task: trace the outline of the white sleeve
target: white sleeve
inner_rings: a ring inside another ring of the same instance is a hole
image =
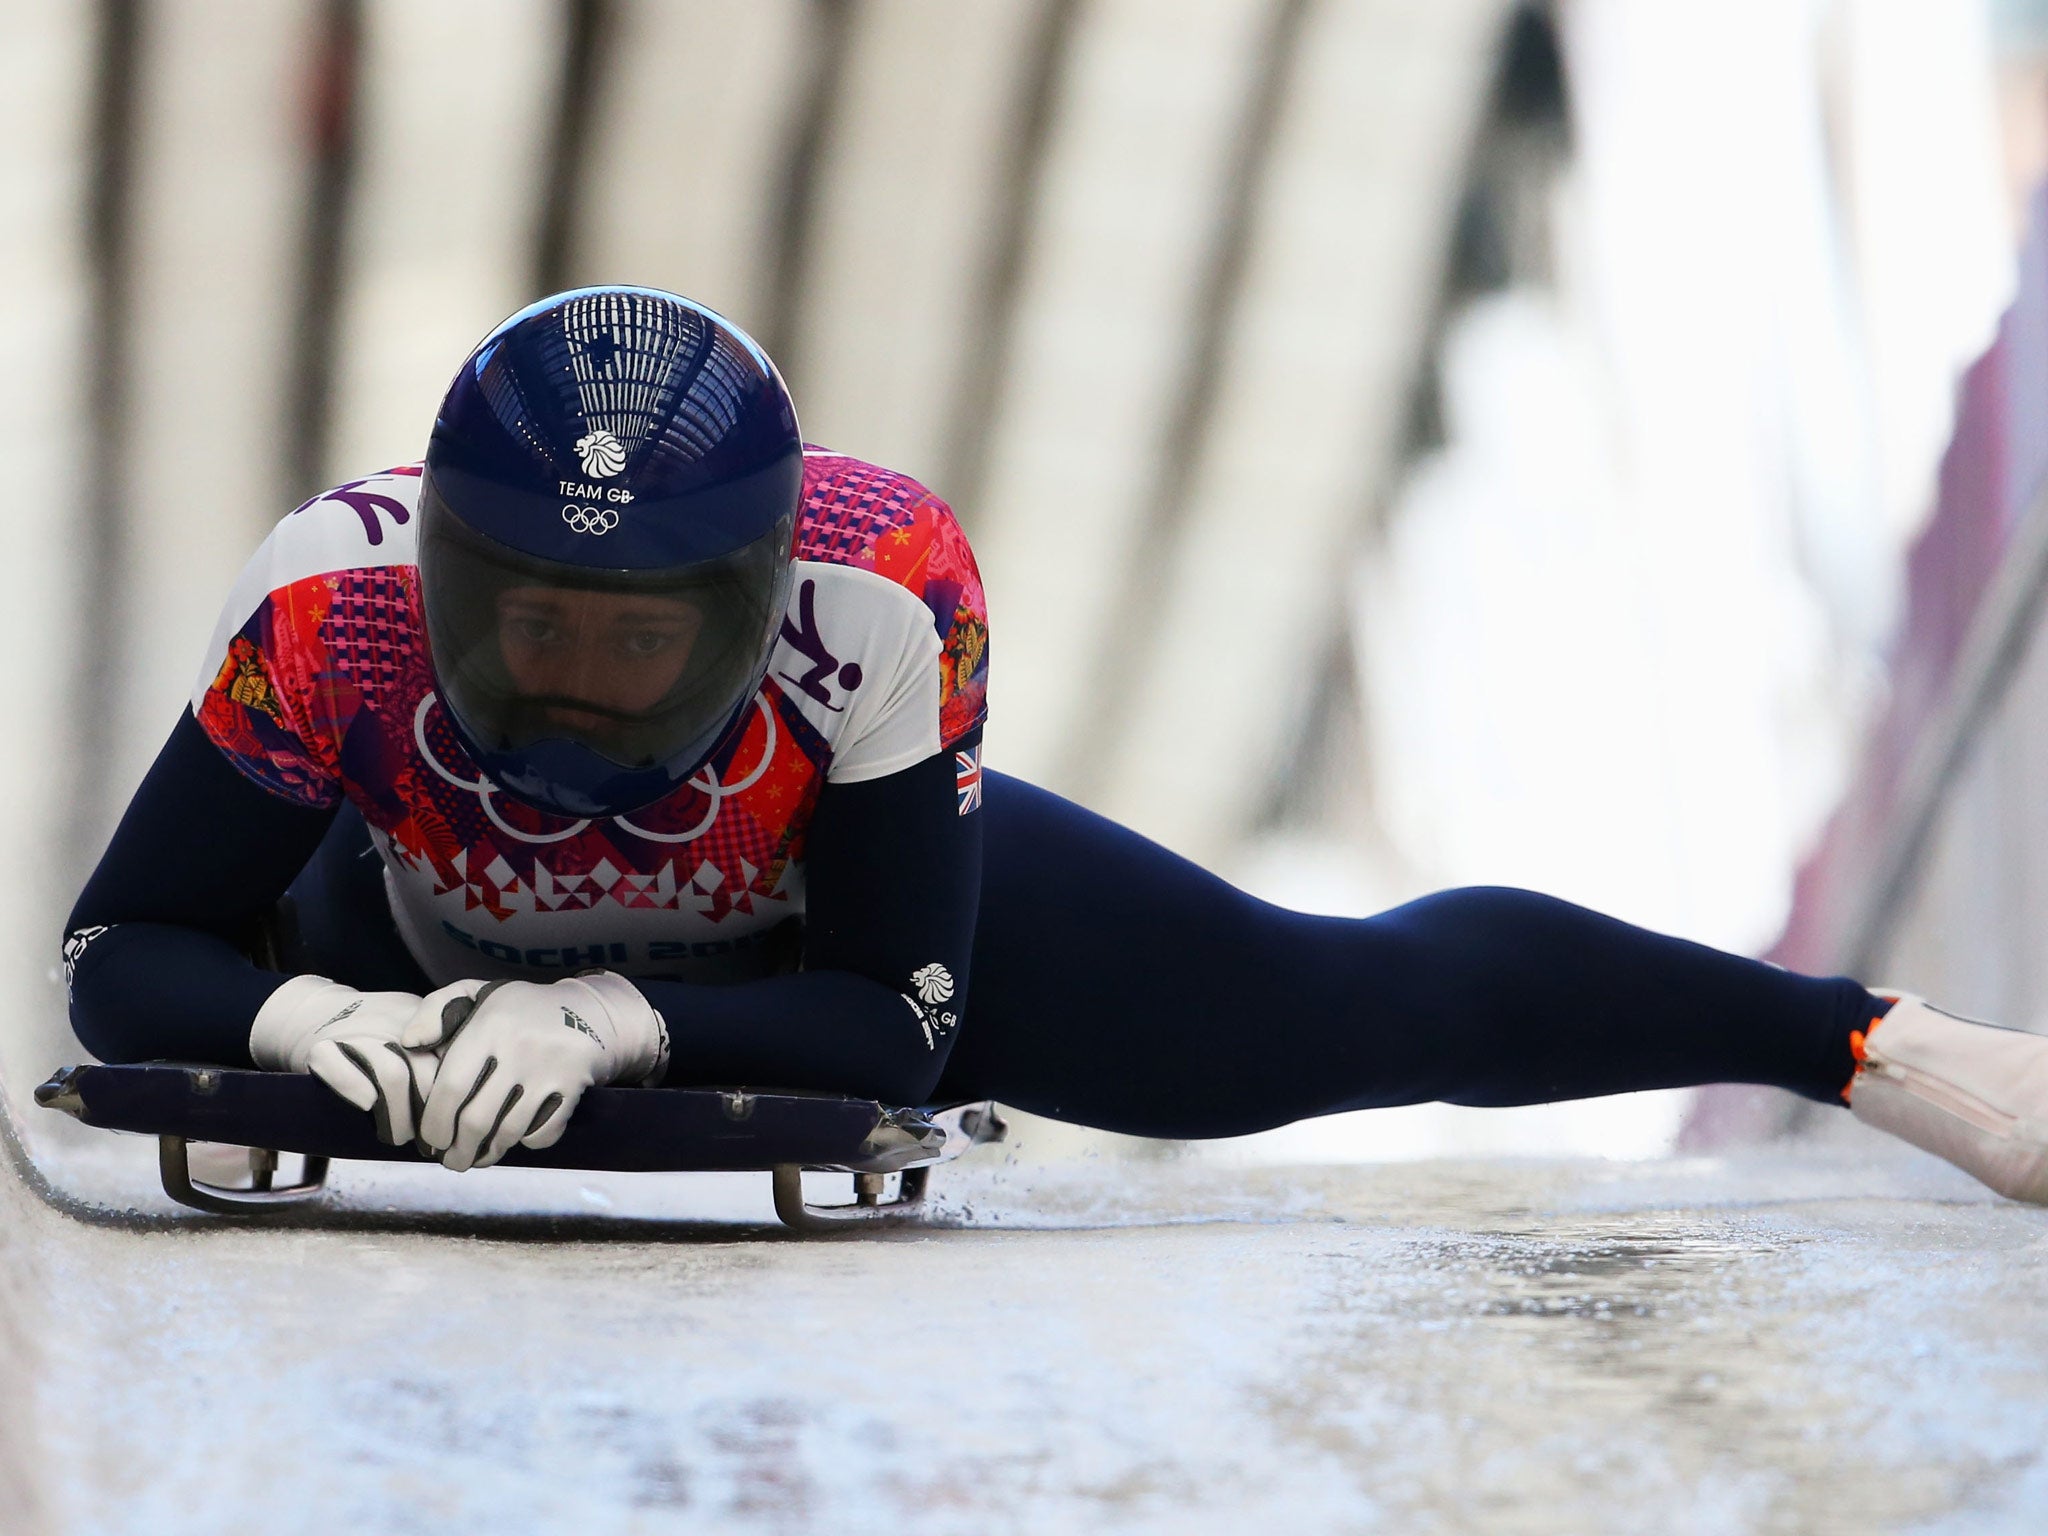
[[[829,782],[859,783],[903,770],[935,754],[940,748],[940,679],[941,645],[927,607],[905,588],[869,572],[847,572],[869,588],[861,605],[866,632],[858,649],[864,676],[845,704],[847,713],[826,774]]]

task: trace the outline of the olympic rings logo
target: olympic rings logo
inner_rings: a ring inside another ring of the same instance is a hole
[[[619,514],[606,507],[580,506],[572,503],[562,506],[562,518],[573,531],[583,534],[603,535],[619,525]]]

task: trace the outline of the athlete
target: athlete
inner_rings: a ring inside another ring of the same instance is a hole
[[[64,951],[77,1037],[103,1060],[173,1058],[316,1074],[395,1143],[415,1141],[458,1171],[556,1140],[592,1084],[775,1084],[920,1104],[992,1098],[1066,1121],[1153,1137],[1231,1136],[1335,1111],[1431,1100],[1502,1106],[1725,1080],[1774,1084],[1855,1113],[1951,1159],[2009,1196],[2048,1201],[2048,1039],[1959,1020],[1921,1002],[1714,951],[1521,890],[1449,890],[1363,921],[1302,915],[1259,902],[1139,836],[981,763],[990,630],[974,559],[948,507],[909,477],[803,443],[786,389],[757,345],[708,309],[657,290],[602,287],[550,297],[505,321],[464,362],[441,405],[424,461],[339,485],[283,518],[234,586],[192,696],[71,914]],[[252,962],[253,934],[268,925],[273,959]]]

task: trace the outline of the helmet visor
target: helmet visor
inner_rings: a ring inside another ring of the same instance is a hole
[[[575,742],[625,770],[669,767],[687,774],[714,751],[732,716],[758,686],[781,619],[789,588],[793,514],[753,543],[714,559],[662,570],[616,571],[545,561],[513,550],[470,529],[442,504],[430,480],[423,489],[420,551],[421,591],[434,667],[445,703],[484,752],[517,752],[549,739]]]

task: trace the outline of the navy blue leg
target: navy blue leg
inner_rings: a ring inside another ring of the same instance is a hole
[[[1830,1103],[1853,1071],[1847,1033],[1869,1019],[1871,998],[1851,980],[1811,978],[1644,930],[1533,892],[1488,888],[1446,891],[1362,921],[1301,915],[1260,902],[1131,832],[1027,783],[988,773],[983,890],[967,1017],[940,1091],[947,1098],[991,1097],[1055,1118],[1141,1135],[1192,1137],[1240,1134],[1338,1110],[1429,1101],[1511,1105],[1721,1081],[1769,1082]]]

